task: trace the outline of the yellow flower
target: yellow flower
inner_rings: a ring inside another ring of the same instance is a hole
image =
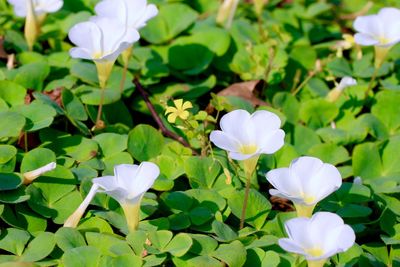
[[[185,120],[188,118],[189,114],[189,112],[185,110],[193,107],[191,102],[189,101],[187,101],[183,102],[183,99],[176,99],[178,100],[174,100],[174,103],[175,107],[170,107],[172,106],[167,107],[166,112],[165,110],[165,115],[169,114],[167,118],[168,122],[173,123],[175,123],[177,117],[182,118],[180,119]]]

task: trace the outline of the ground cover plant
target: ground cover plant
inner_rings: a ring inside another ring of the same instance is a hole
[[[361,0],[324,1],[288,0],[0,0],[0,266],[351,266],[400,266],[400,164],[400,84],[400,3],[396,0],[373,1]]]

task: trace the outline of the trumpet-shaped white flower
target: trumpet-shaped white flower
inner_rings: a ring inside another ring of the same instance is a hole
[[[396,8],[383,8],[375,15],[361,16],[357,18],[354,22],[353,27],[359,32],[355,34],[355,42],[360,45],[369,46],[390,47],[399,42],[400,40],[400,10]]]
[[[102,191],[109,195],[119,202],[124,211],[125,217],[126,217],[129,230],[133,231],[137,229],[139,221],[139,217],[140,203],[143,196],[148,189],[150,189],[160,172],[159,168],[156,164],[149,162],[143,162],[139,165],[123,164],[114,167],[114,176],[107,176],[93,179],[93,184],[99,186],[99,191]]]
[[[338,86],[337,86],[332,90],[328,93],[327,97],[326,97],[328,101],[333,102],[337,100],[346,88],[352,86],[357,85],[357,81],[353,78],[348,76],[346,76],[342,78]]]
[[[357,85],[357,81],[353,78],[348,76],[346,76],[342,78],[338,86],[337,87],[338,89],[342,91],[346,88],[352,86]]]
[[[13,6],[15,14],[20,17],[26,17],[29,12],[29,8],[28,1],[31,1],[34,13],[38,16],[43,15],[47,13],[52,13],[58,11],[63,5],[63,0],[8,0],[9,3]]]
[[[147,0],[104,0],[95,5],[95,11],[98,16],[103,17],[107,17],[111,19],[118,20],[120,24],[124,25],[128,28],[139,29],[145,26],[146,22],[158,14],[158,8],[153,4],[147,4]]]
[[[309,261],[309,265],[320,266],[330,257],[338,253],[348,250],[355,243],[355,234],[352,228],[344,223],[341,217],[333,213],[327,212],[318,212],[310,218],[296,218],[288,220],[285,224],[285,228],[288,235],[288,238],[279,239],[279,244],[284,250],[302,255]],[[320,264],[311,264],[314,262],[318,262]]]
[[[23,174],[24,181],[23,182],[24,184],[28,184],[43,174],[50,171],[55,169],[56,167],[56,163],[54,162],[50,162],[52,163],[46,164],[46,165],[34,170],[27,172]]]
[[[121,25],[118,21],[103,17],[93,17],[90,21],[78,23],[69,30],[69,38],[77,47],[71,49],[70,52],[71,57],[93,60],[96,62],[114,62],[121,52],[130,46],[139,39],[139,33],[134,29],[127,30],[125,26]]]
[[[229,156],[233,159],[240,160],[245,160],[261,154],[271,154],[277,151],[283,146],[285,133],[280,129],[281,121],[278,116],[271,112],[263,110],[257,111],[250,115],[246,110],[235,110],[224,115],[221,119],[220,124],[221,130],[212,131],[210,135],[210,139],[216,146],[229,152]]]
[[[146,191],[150,189],[160,172],[159,168],[156,164],[149,162],[143,162],[139,165],[125,164],[118,165],[114,167],[114,176],[107,176],[96,178],[92,180],[93,183],[99,185],[101,191],[106,193],[115,199],[121,204],[134,204],[139,202]]]
[[[292,161],[289,168],[280,168],[269,171],[266,175],[267,179],[276,189],[270,189],[269,194],[289,199],[294,203],[298,212],[299,216],[310,216],[315,206],[318,202],[338,189],[342,183],[342,179],[340,174],[336,167],[330,164],[324,163],[318,158],[304,156]],[[303,211],[300,211],[301,208],[307,208]]]

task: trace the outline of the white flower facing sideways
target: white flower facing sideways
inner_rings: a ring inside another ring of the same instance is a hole
[[[58,11],[63,5],[63,0],[31,0],[34,13],[38,16],[43,15],[47,13],[52,13]],[[9,3],[13,6],[15,14],[19,17],[26,17],[29,11],[28,9],[30,0],[8,0]]]
[[[221,118],[220,123],[221,130],[215,130],[211,132],[210,139],[216,146],[227,151],[232,159],[239,160],[246,160],[260,155],[261,154],[271,154],[277,151],[283,146],[285,133],[280,129],[281,121],[278,116],[271,112],[263,110],[257,111],[250,115],[246,110],[236,110],[226,114]]]
[[[54,170],[56,167],[57,166],[55,162],[51,162],[43,166],[31,171],[23,173],[23,182],[24,184],[28,184],[32,183],[35,179],[47,172]]]
[[[330,164],[324,163],[318,158],[306,156],[293,160],[288,168],[280,168],[269,171],[266,175],[267,180],[275,187],[268,192],[272,195],[282,197],[291,200],[294,204],[299,217],[310,217],[314,208],[318,202],[337,190],[342,185],[342,180],[341,175],[336,167]]]
[[[15,14],[20,17],[26,17],[25,22],[24,33],[26,41],[28,45],[29,50],[32,50],[35,42],[40,32],[40,28],[45,18],[47,13],[52,13],[58,11],[63,5],[63,0],[7,0],[13,7]]]
[[[147,0],[103,0],[98,3],[95,7],[96,14],[100,17],[107,17],[111,19],[118,20],[120,24],[124,25],[128,28],[134,29],[138,30],[146,26],[146,22],[157,15],[158,11],[157,7],[153,4],[147,4]]]
[[[358,33],[355,34],[355,43],[365,46],[375,46],[388,47],[392,46],[400,41],[400,10],[396,8],[392,8],[382,8],[377,14],[357,17],[354,22],[353,26]]]
[[[65,227],[76,227],[84,212],[97,192],[104,192],[119,202],[124,212],[126,218],[129,231],[133,231],[137,229],[139,221],[139,213],[141,200],[147,190],[150,189],[160,172],[159,168],[156,164],[149,162],[143,162],[139,165],[127,164],[116,165],[114,168],[114,176],[106,176],[92,179],[93,185],[85,199],[75,212],[68,218],[64,224]]]
[[[353,26],[357,32],[354,37],[357,44],[365,46],[375,46],[375,68],[379,68],[382,64],[391,47],[400,41],[400,9],[390,7],[386,8],[382,8],[376,15],[358,16],[354,22]]]
[[[355,241],[355,234],[352,228],[344,223],[341,217],[333,213],[327,212],[317,212],[310,218],[297,218],[291,219],[285,222],[285,229],[288,235],[288,238],[282,238],[278,240],[280,247],[287,251],[305,256],[309,267],[322,267],[327,260],[332,256],[336,254],[347,250],[352,247]]]
[[[328,101],[333,102],[337,100],[346,88],[352,86],[357,85],[357,81],[353,78],[349,76],[346,76],[341,79],[339,84],[332,90],[329,92],[326,98]]]
[[[160,171],[158,166],[156,164],[149,162],[143,162],[139,165],[123,164],[115,166],[114,171],[114,176],[108,176],[92,179],[93,184],[99,186],[99,191],[109,195],[119,202],[124,212],[127,222],[129,230],[133,231],[137,229],[139,221],[139,213],[141,200],[147,190],[149,190],[159,175]]]

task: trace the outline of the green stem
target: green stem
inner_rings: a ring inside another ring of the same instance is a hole
[[[313,211],[315,207],[315,205],[309,205],[311,206],[304,205],[294,204],[297,213],[297,217],[305,217],[310,218],[312,215]]]
[[[246,186],[245,190],[244,201],[241,214],[240,223],[240,229],[243,229],[244,225],[245,218],[248,201],[249,193],[251,182],[251,178],[254,172],[255,171],[259,156],[255,156],[244,161],[244,168],[246,180]]]
[[[95,129],[99,129],[104,128],[104,123],[101,119],[103,103],[104,103],[105,87],[111,73],[113,65],[114,65],[114,61],[107,61],[103,62],[95,62],[97,70],[98,77],[99,83],[101,90],[100,103],[99,101],[98,111],[95,124]]]

